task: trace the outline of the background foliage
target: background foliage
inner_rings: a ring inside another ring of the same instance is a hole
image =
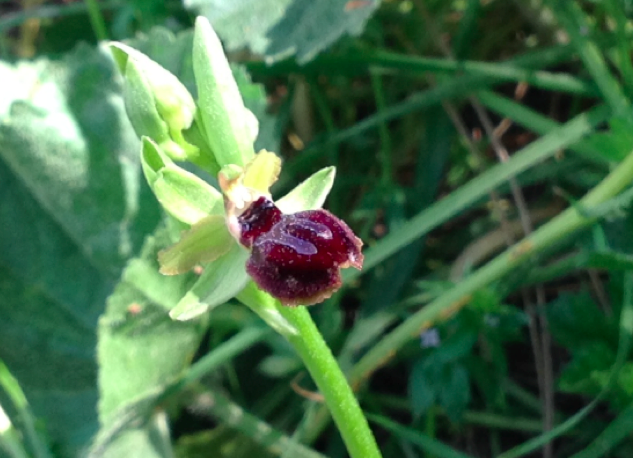
[[[164,278],[157,271],[156,252],[176,237],[180,229],[164,217],[140,173],[139,142],[125,114],[119,76],[102,39],[125,40],[174,73],[195,94],[190,55],[193,16],[203,14],[211,20],[229,51],[244,100],[260,121],[259,147],[279,152],[285,160],[284,174],[273,190],[279,196],[320,167],[335,164],[339,175],[326,207],[349,222],[365,241],[367,260],[364,272],[347,272],[347,288],[310,311],[353,383],[385,457],[486,457],[490,456],[629,457],[633,452],[633,372],[628,337],[633,295],[630,191],[587,211],[597,222],[569,235],[469,291],[469,277],[504,249],[577,202],[623,160],[633,148],[631,36],[633,5],[628,0],[546,1],[324,0],[60,1],[0,1],[0,456],[21,457],[133,456],[148,457],[248,456],[343,457],[346,452],[299,360],[285,340],[270,331],[244,307],[230,301],[196,322],[173,322],[167,315],[195,279],[195,274]],[[416,322],[428,315],[404,343],[389,347],[388,333],[398,325]],[[423,309],[453,294],[461,300]],[[390,358],[376,358],[387,347]]]

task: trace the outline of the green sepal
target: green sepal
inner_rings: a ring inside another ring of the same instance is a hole
[[[249,279],[245,269],[245,263],[250,253],[236,243],[232,243],[228,252],[217,260],[205,266],[205,270],[193,286],[170,312],[170,318],[183,321],[194,318],[226,302],[237,295],[244,287]]]
[[[252,119],[247,111],[219,39],[206,18],[199,16],[196,20],[193,44],[193,67],[198,93],[198,105],[207,142],[210,146],[220,167],[230,164],[244,166],[254,157]]]
[[[164,209],[176,219],[189,225],[197,223],[210,215],[223,215],[223,198],[220,192],[200,178],[176,165],[162,150],[159,146],[147,137],[143,137],[141,160],[144,173],[151,188]]]
[[[176,160],[187,160],[198,155],[198,148],[188,143],[183,136],[182,131],[191,128],[196,112],[196,105],[191,95],[182,83],[170,72],[137,50],[121,43],[113,42],[110,47],[115,60],[125,80],[124,87],[124,94],[126,109],[133,126],[138,135],[151,137],[161,146],[168,155]]]
[[[175,275],[187,272],[198,265],[214,261],[229,251],[235,241],[228,231],[223,216],[211,215],[194,225],[187,231],[183,233],[179,241],[174,245],[160,252],[158,258],[161,273],[165,275]]]
[[[286,195],[275,202],[276,206],[284,213],[289,214],[300,211],[317,209],[322,207],[333,185],[336,172],[336,168],[331,166],[320,170],[309,177]]]
[[[277,332],[285,336],[297,335],[298,331],[280,312],[280,308],[283,307],[278,300],[274,298],[267,293],[259,289],[251,279],[237,296],[235,297],[241,302],[247,306],[268,324],[272,328]]]

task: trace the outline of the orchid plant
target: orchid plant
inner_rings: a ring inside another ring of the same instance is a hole
[[[286,337],[303,360],[325,399],[352,457],[379,457],[380,453],[351,389],[305,307],[323,301],[341,286],[340,268],[362,268],[361,241],[343,221],[321,208],[333,184],[335,172],[333,166],[318,171],[281,199],[273,200],[269,190],[281,171],[281,159],[273,153],[264,150],[256,154],[253,145],[258,132],[257,120],[244,104],[219,40],[206,18],[197,18],[193,46],[193,67],[197,89],[197,102],[174,75],[138,51],[122,43],[111,43],[111,50],[123,76],[126,110],[135,130],[142,140],[141,159],[144,174],[152,190],[166,212],[184,228],[179,241],[159,254],[160,272],[166,275],[175,275],[198,269],[200,277],[169,314],[175,320],[190,320],[234,298],[248,306],[272,327]],[[176,163],[187,161],[219,179],[220,191]]]

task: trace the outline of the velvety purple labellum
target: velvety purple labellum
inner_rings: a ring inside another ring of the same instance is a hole
[[[280,210],[275,206],[273,202],[263,197],[261,197],[250,205],[250,206],[238,219],[240,226],[240,243],[246,247],[250,248],[254,239],[271,230],[274,224],[280,220],[282,215]]]
[[[267,199],[260,198],[239,219],[242,232],[240,240],[245,246],[253,248],[246,265],[247,271],[259,287],[278,299],[285,305],[310,305],[323,301],[341,286],[340,268],[350,267],[361,268],[363,261],[361,250],[362,243],[344,222],[325,210],[313,210],[284,215]]]

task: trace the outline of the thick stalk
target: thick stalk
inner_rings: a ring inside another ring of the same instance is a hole
[[[288,322],[294,326],[299,332],[295,335],[285,335],[300,356],[325,400],[328,408],[340,432],[351,458],[380,458],[381,454],[365,417],[352,390],[333,355],[313,321],[306,307],[289,308],[285,307],[280,307],[281,312]]]

